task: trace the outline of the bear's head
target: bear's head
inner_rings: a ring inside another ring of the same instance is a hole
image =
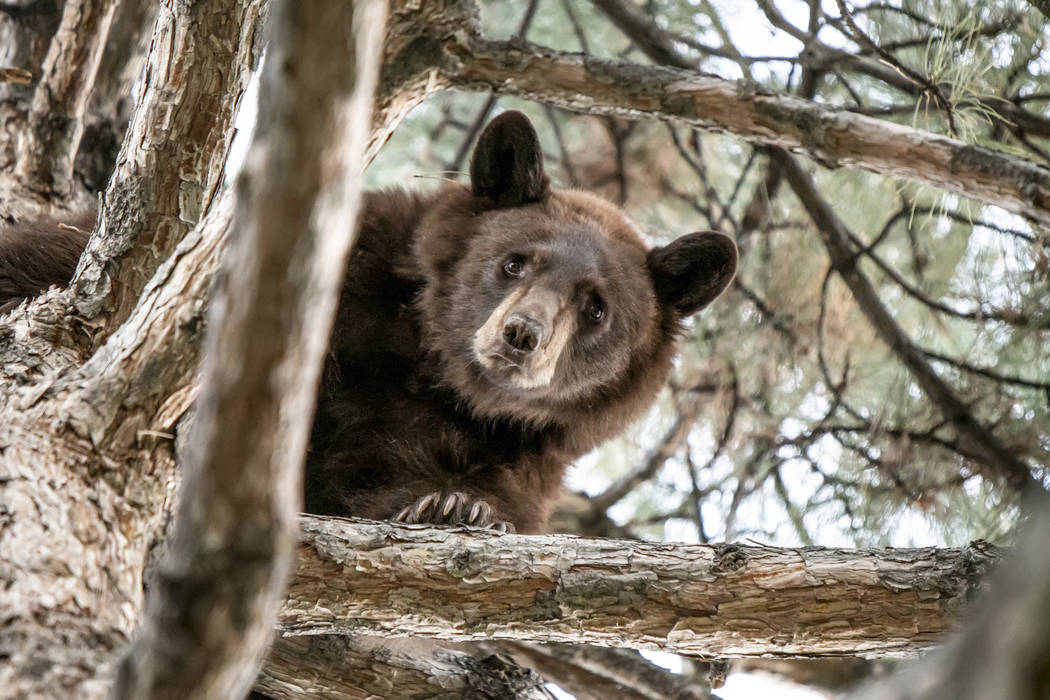
[[[714,300],[733,279],[738,255],[733,241],[720,233],[692,233],[651,251],[623,210],[596,196],[578,191],[550,189],[537,134],[525,115],[510,110],[493,120],[481,135],[471,160],[471,187],[453,186],[444,189],[419,226],[414,253],[426,279],[420,305],[429,349],[439,361],[441,378],[478,417],[519,419],[537,425],[568,424],[584,416],[603,415],[616,424],[645,408],[667,378],[682,321]]]

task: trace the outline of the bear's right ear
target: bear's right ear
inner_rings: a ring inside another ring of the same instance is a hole
[[[492,120],[480,136],[472,158],[470,171],[473,196],[490,200],[498,207],[511,207],[542,200],[548,193],[549,180],[544,171],[542,152],[538,137],[530,121],[522,112],[508,110]]]
[[[707,305],[721,294],[734,277],[738,257],[736,245],[728,236],[713,232],[703,232],[682,236],[666,246],[655,248],[648,254],[648,264],[658,299],[662,304],[672,306],[683,317],[693,314]]]

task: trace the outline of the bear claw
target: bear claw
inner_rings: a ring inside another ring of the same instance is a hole
[[[516,532],[513,524],[505,521],[495,520],[493,508],[484,500],[474,499],[462,492],[453,492],[446,495],[439,492],[432,492],[418,499],[412,504],[401,510],[393,517],[393,521],[411,524],[457,525],[466,525],[492,529],[505,533]]]

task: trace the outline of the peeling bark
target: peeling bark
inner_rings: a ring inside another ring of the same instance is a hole
[[[962,549],[841,550],[816,548],[791,549],[759,546],[659,544],[553,536],[503,536],[482,531],[440,530],[373,522],[304,516],[299,560],[278,625],[283,634],[358,634],[425,637],[462,641],[484,639],[584,643],[658,650],[710,658],[737,656],[909,656],[932,646],[955,622],[971,596],[980,588],[981,575],[999,556],[978,546]]]

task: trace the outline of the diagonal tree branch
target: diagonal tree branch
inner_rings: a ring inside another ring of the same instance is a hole
[[[237,697],[249,689],[268,646],[271,626],[293,554],[295,515],[301,499],[301,466],[308,438],[317,383],[357,217],[364,153],[386,9],[385,0],[331,3],[326,0],[289,0],[274,4],[269,60],[260,87],[260,119],[248,166],[238,181],[233,244],[226,257],[224,281],[211,307],[192,450],[185,456],[181,501],[170,549],[154,580],[141,632],[119,668],[113,698],[194,698]]]
[[[785,171],[785,177],[814,222],[828,251],[832,266],[849,288],[862,311],[872,324],[879,337],[889,346],[942,413],[958,432],[960,443],[980,455],[983,463],[1019,492],[1035,484],[1028,467],[987,428],[977,421],[972,412],[955,394],[949,385],[936,374],[923,353],[899,326],[885,307],[869,281],[860,271],[850,247],[851,233],[817,189],[811,178],[791,155],[775,148],[770,155]]]

